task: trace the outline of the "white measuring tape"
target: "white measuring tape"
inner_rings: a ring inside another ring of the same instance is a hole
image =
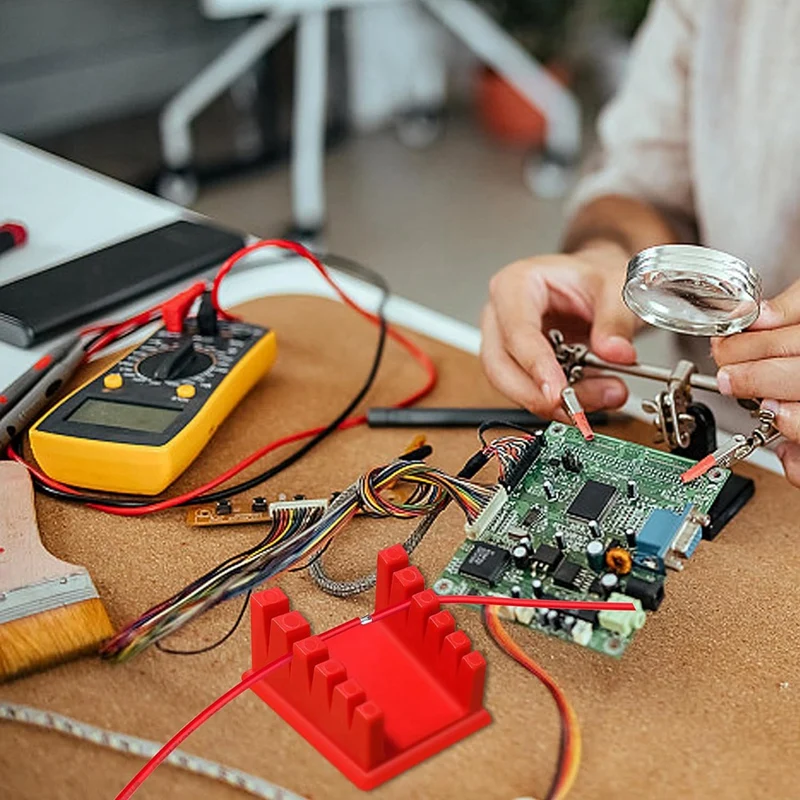
[[[120,752],[148,759],[152,758],[163,746],[159,743],[120,733],[106,730],[56,713],[14,703],[0,701],[0,720],[12,721],[52,730]],[[305,800],[292,792],[255,776],[176,749],[165,759],[165,763],[227,784],[264,800]]]

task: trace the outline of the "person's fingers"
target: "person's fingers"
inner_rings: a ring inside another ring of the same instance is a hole
[[[777,449],[777,454],[782,463],[786,477],[790,483],[796,487],[800,488],[800,445],[793,442],[783,442]]]
[[[624,405],[628,397],[628,390],[625,384],[619,379],[611,377],[587,377],[573,385],[581,405],[587,411],[595,411],[609,409],[616,409]]]
[[[496,327],[500,334],[506,351],[528,376],[532,378],[544,402],[544,407],[550,412],[557,407],[560,401],[560,393],[566,384],[564,373],[557,361],[553,348],[542,329],[542,319],[550,304],[549,289],[542,270],[525,270],[506,274],[500,273],[491,283],[492,310]]]
[[[613,281],[606,279],[599,288],[595,306],[595,314],[591,332],[591,348],[598,356],[610,362],[628,364],[636,363],[636,351],[632,343],[636,330],[636,318],[625,306],[621,298],[621,288]]]
[[[800,323],[800,281],[797,281],[774,298],[762,302],[759,317],[750,327],[751,330],[764,330],[777,328]]]
[[[484,311],[482,319],[482,336],[480,356],[484,371],[492,385],[510,399],[534,413],[549,417],[558,404],[545,397],[531,376],[526,373],[506,351],[494,309],[489,304]]]
[[[769,330],[754,332],[746,332],[723,338],[712,339],[712,353],[719,367],[729,364],[747,362],[773,358],[784,358],[800,356],[800,325],[795,325],[775,330]]]
[[[776,400],[792,400],[800,397],[800,358],[777,358],[759,361],[727,365],[718,371],[717,380],[720,393],[741,398],[772,398]]]

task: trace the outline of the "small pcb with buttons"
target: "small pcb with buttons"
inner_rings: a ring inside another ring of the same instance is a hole
[[[212,332],[198,330],[196,321],[190,318],[178,334],[162,328],[112,366],[64,399],[33,426],[29,434],[33,452],[40,466],[52,479],[93,490],[150,495],[163,491],[190,465],[225,419],[257,381],[267,373],[276,358],[275,333],[264,328],[240,322],[217,321]]]
[[[296,495],[293,500],[286,500],[281,496],[277,501],[270,503],[262,496],[254,497],[249,503],[226,499],[213,504],[198,505],[188,510],[186,520],[189,525],[195,527],[211,527],[268,523],[272,518],[276,511],[298,509],[319,509],[324,512],[330,503],[327,499],[308,499],[301,495]]]
[[[588,443],[575,428],[554,422],[539,438],[530,441],[518,459],[524,470],[502,484],[481,515],[467,529],[468,536],[433,587],[438,594],[488,594],[512,597],[566,600],[614,600],[634,602],[637,612],[559,612],[552,610],[519,608],[501,612],[532,629],[617,657],[622,655],[650,612],[657,610],[662,602],[667,572],[682,570],[703,539],[711,539],[753,494],[752,482],[721,469],[687,485],[680,481],[689,459],[598,434]]]

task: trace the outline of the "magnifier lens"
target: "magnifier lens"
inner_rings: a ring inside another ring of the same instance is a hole
[[[627,306],[641,319],[657,327],[680,333],[701,336],[724,336],[742,331],[757,319],[762,295],[760,277],[744,262],[733,256],[717,250],[692,245],[666,245],[647,249],[639,253],[629,262],[623,298]]]

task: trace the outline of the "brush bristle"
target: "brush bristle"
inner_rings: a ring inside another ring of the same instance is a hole
[[[113,628],[102,602],[98,597],[12,621],[0,625],[0,683],[27,673],[45,669],[56,664],[97,650],[102,642],[114,634]]]

